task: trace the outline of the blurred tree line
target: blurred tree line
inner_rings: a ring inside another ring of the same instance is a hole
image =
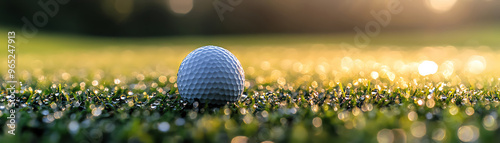
[[[56,15],[48,18],[48,23],[39,29],[43,31],[53,31],[63,33],[70,33],[101,36],[122,36],[133,37],[156,36],[191,35],[233,34],[288,33],[319,33],[352,32],[354,26],[363,26],[374,19],[370,12],[382,10],[387,7],[386,1],[344,0],[316,0],[312,1],[300,0],[275,1],[259,0],[239,0],[238,5],[226,5],[227,7],[222,7],[224,20],[221,22],[221,14],[216,11],[215,2],[230,3],[226,0],[194,0],[192,9],[186,15],[173,13],[171,8],[176,6],[169,5],[171,0],[41,0],[37,1],[3,0],[0,4],[0,26],[6,29],[20,28],[26,23],[20,20],[24,17],[32,21],[35,13],[45,10],[39,3],[47,4],[52,2],[69,1],[65,4],[60,4]],[[427,9],[424,1],[417,1],[399,0],[404,10],[401,14],[391,16],[390,26],[386,27],[385,30],[442,29],[477,23],[494,23],[500,21],[500,1],[457,1],[452,9],[444,13],[435,13]]]

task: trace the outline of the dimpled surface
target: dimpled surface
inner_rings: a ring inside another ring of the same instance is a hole
[[[242,66],[235,56],[227,50],[216,46],[205,46],[195,50],[186,56],[179,68],[177,80],[177,84],[180,95],[187,100],[194,101],[194,99],[198,99],[202,103],[208,102],[210,104],[225,104],[228,102],[235,102],[238,100],[244,89],[244,72]]]

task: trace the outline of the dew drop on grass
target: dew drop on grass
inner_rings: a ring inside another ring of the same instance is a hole
[[[94,108],[92,111],[92,115],[95,116],[97,116],[101,115],[102,111],[101,108]]]
[[[109,123],[105,125],[104,131],[110,133],[114,131],[116,127],[115,126],[113,123]]]
[[[157,127],[159,131],[163,132],[167,132],[170,128],[170,124],[167,122],[162,122],[160,123],[159,123]]]
[[[194,109],[198,108],[199,104],[198,100],[197,102],[196,100],[193,104],[193,108],[196,108]]]
[[[175,124],[178,126],[183,126],[185,123],[185,119],[181,118],[178,118],[175,120]]]
[[[120,82],[120,79],[116,78],[118,79],[114,79],[114,83],[116,84],[120,84],[121,80]]]
[[[74,104],[74,107],[79,107],[80,106],[80,102],[78,101],[77,100]]]
[[[57,108],[57,104],[56,103],[52,103],[51,105],[50,103],[50,106],[52,109],[56,109]]]
[[[41,120],[46,123],[52,123],[50,122],[54,121],[54,117],[52,115],[48,115],[46,116]]]
[[[242,94],[240,98],[240,101],[244,101],[247,97],[247,95],[246,94]]]
[[[129,107],[133,107],[134,106],[134,102],[131,100],[127,100],[126,102]]]
[[[79,123],[76,121],[72,121],[68,124],[68,128],[71,134],[76,134],[78,132],[79,128]]]
[[[444,95],[442,95],[441,98],[442,100],[446,100],[448,98]]]
[[[120,99],[123,100],[127,99],[126,98],[126,96],[125,95],[121,95]]]
[[[4,110],[5,109],[5,105],[0,105],[0,110]]]
[[[48,110],[44,110],[40,113],[42,113],[42,115],[46,116],[47,114],[48,116],[49,112]]]
[[[156,100],[153,104],[153,105],[158,106],[160,104],[160,100]]]
[[[426,118],[429,120],[431,120],[433,118],[433,114],[429,112],[426,114]]]
[[[137,104],[134,104],[138,107],[142,107],[143,105],[141,101],[137,102]]]
[[[98,82],[99,81],[96,80],[92,81],[92,85],[95,86],[99,85],[98,84]]]

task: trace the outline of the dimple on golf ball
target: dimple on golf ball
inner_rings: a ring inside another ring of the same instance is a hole
[[[239,61],[232,53],[225,49],[217,46],[204,46],[193,51],[186,56],[180,66],[177,76],[177,84],[179,92],[182,98],[192,101],[196,99],[202,103],[217,104],[225,104],[229,102],[235,102],[238,100],[244,89],[244,71]]]

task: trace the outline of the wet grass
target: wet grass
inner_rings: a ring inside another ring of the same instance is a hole
[[[268,37],[255,37],[249,40],[245,37],[188,38],[142,39],[121,39],[49,36],[42,35],[19,47],[17,77],[21,83],[15,98],[17,111],[16,136],[7,135],[7,122],[8,112],[6,84],[2,78],[2,92],[0,96],[1,128],[0,140],[7,142],[229,142],[245,141],[256,142],[268,141],[277,142],[326,142],[334,140],[340,142],[490,142],[498,140],[498,121],[500,89],[500,74],[496,61],[500,60],[500,55],[494,43],[475,46],[459,45],[442,46],[438,43],[422,46],[416,44],[400,45],[396,43],[388,47],[376,42],[367,49],[343,49],[335,42],[325,42],[331,37],[309,38],[278,36],[273,39]],[[238,102],[218,107],[186,102],[179,95],[176,89],[176,73],[182,59],[191,51],[201,46],[215,43],[231,51],[242,63],[246,75],[245,92]],[[419,64],[424,60],[434,61],[440,67],[433,75],[419,75]],[[0,73],[5,77],[6,67],[2,66]],[[339,36],[339,39],[349,40],[351,36]],[[483,65],[470,65],[479,62]]]
[[[316,82],[288,82],[283,85],[282,81],[257,83],[256,79],[250,78],[246,80],[250,83],[239,102],[220,107],[210,107],[197,103],[188,103],[182,100],[176,91],[174,76],[139,76],[123,81],[118,78],[114,80],[98,80],[83,82],[72,77],[68,80],[53,82],[44,80],[24,81],[20,93],[16,95],[18,114],[16,137],[4,133],[1,138],[7,141],[24,142],[68,142],[73,140],[95,142],[127,142],[131,141],[150,142],[154,140],[168,142],[225,142],[237,139],[248,139],[252,141],[297,142],[322,142],[334,139],[339,141],[374,142],[384,140],[408,141],[412,142],[418,140],[453,142],[472,140],[483,142],[496,141],[499,97],[499,80],[495,79],[482,89],[473,88],[461,84],[455,87],[433,82],[402,88],[392,86],[382,87],[384,83],[392,83],[387,80],[378,80],[360,79],[344,85],[340,82],[327,83],[327,85]],[[8,115],[6,106],[1,106],[4,121]],[[6,102],[5,92],[3,93],[0,101]],[[5,121],[1,125],[6,130]]]

